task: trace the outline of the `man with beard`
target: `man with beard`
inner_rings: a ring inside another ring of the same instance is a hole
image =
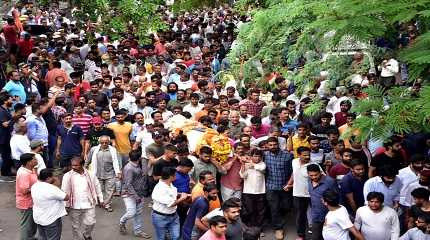
[[[430,192],[427,188],[421,187],[414,190],[413,190],[411,194],[415,202],[415,205],[411,206],[411,207],[408,213],[409,213],[408,220],[408,229],[415,227],[415,222],[417,221],[418,217],[422,215],[426,215],[430,216],[430,202],[429,200]]]
[[[403,160],[400,151],[402,147],[401,145],[402,141],[401,137],[395,136],[391,136],[384,144],[385,151],[382,153],[375,156],[372,160],[370,164],[369,173],[369,177],[380,175],[379,168],[385,165],[389,165],[393,167],[397,172],[401,169],[403,165]]]
[[[86,95],[89,100],[91,98],[95,99],[97,107],[104,108],[108,106],[109,104],[108,96],[100,90],[98,82],[100,82],[96,79],[95,81],[90,82],[90,92]]]
[[[331,168],[328,175],[333,178],[337,180],[338,183],[340,183],[342,179],[346,174],[350,172],[350,164],[352,157],[352,153],[350,149],[344,149],[341,154],[342,158],[341,162],[336,164],[336,165]]]
[[[379,176],[373,177],[366,181],[363,190],[363,194],[366,199],[368,194],[368,193],[374,191],[383,193],[384,197],[384,205],[390,207],[397,209],[399,206],[400,191],[402,186],[400,179],[396,176],[398,172],[395,168],[389,165],[385,165],[379,168]]]
[[[430,216],[428,215],[422,215],[417,218],[416,222],[416,227],[408,230],[405,234],[400,237],[399,240],[427,240],[430,236],[428,229],[430,225]]]
[[[364,205],[363,187],[367,179],[365,169],[366,169],[364,165],[361,161],[357,159],[353,159],[350,163],[351,171],[344,176],[341,181],[340,184],[341,193],[343,204],[353,216],[358,208]]]
[[[285,191],[289,188],[288,181],[292,173],[292,163],[293,155],[288,152],[279,149],[279,143],[277,137],[271,137],[267,139],[269,151],[264,152],[264,160],[266,164],[266,195],[272,219],[272,226],[275,231],[275,235],[276,239],[284,239],[284,233],[283,229],[285,221],[284,221],[283,212],[291,207],[292,202],[292,198],[291,194]]]
[[[365,239],[380,240],[391,240],[398,239],[400,233],[399,220],[396,211],[389,207],[383,205],[384,199],[384,195],[379,192],[370,192],[367,196],[367,206],[360,207],[357,211],[354,224],[357,229],[362,233]]]
[[[214,210],[209,213],[205,216],[204,215],[204,220],[208,220],[215,216],[224,216],[227,220],[227,230],[225,236],[226,240],[242,240],[243,236],[242,223],[240,219],[240,214],[241,208],[240,203],[240,199],[235,198],[231,198],[224,202],[220,210]]]
[[[179,106],[183,108],[190,102],[186,100],[186,94],[185,90],[180,89],[177,91],[176,100],[173,100],[169,101],[168,106],[169,110],[170,109],[175,106]]]
[[[129,137],[132,131],[132,125],[130,122],[126,122],[125,120],[127,115],[127,111],[120,110],[115,114],[116,122],[110,123],[107,127],[112,130],[115,136],[115,141],[117,150],[121,157],[122,167],[123,165],[124,167],[127,162],[129,157],[128,155],[131,150],[131,144],[130,139]]]
[[[412,182],[408,185],[402,190],[405,195],[404,201],[402,201],[402,202],[406,208],[411,207],[414,202],[412,194],[411,194],[415,189],[420,188],[424,188],[429,189],[430,185],[430,170],[426,169],[422,170],[420,174],[418,179]]]
[[[185,240],[198,239],[202,234],[208,230],[207,226],[203,225],[202,218],[209,212],[209,201],[213,201],[217,199],[218,190],[215,184],[211,183],[204,186],[203,189],[203,195],[195,199],[191,206],[189,210],[183,226],[182,235],[182,239]]]

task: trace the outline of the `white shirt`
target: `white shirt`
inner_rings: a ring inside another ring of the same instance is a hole
[[[399,62],[392,58],[388,60],[385,67],[384,67],[382,63],[380,67],[381,71],[380,77],[391,77],[396,75],[399,71]],[[386,61],[385,59],[384,61]]]
[[[244,179],[243,187],[243,191],[242,192],[246,194],[264,194],[266,193],[265,182],[265,177],[264,172],[266,168],[266,166],[264,162],[260,162],[256,164],[255,164],[253,168],[250,168],[249,163],[245,163],[245,168],[244,172],[240,171],[239,172],[240,177]]]
[[[195,114],[203,109],[203,104],[200,104],[200,103],[196,106],[191,105],[191,103],[184,106],[183,111],[185,112],[189,112],[191,115],[193,119],[195,115]]]
[[[328,212],[325,218],[325,223],[323,227],[322,235],[324,240],[350,240],[349,233],[348,229],[354,226],[349,218],[349,215],[345,207],[341,206],[339,208],[333,211]]]
[[[70,208],[77,209],[89,209],[94,208],[96,203],[92,203],[91,198],[91,193],[89,188],[89,184],[85,175],[86,174],[80,174],[72,170],[64,175],[62,183],[62,190],[66,192],[70,184],[72,184],[73,193],[70,193],[74,196],[73,202],[73,206]],[[100,202],[104,201],[103,200],[103,195],[101,191],[100,183],[95,175],[89,172],[91,179],[94,184],[95,191]]]
[[[311,162],[301,165],[300,162],[299,158],[295,158],[292,162],[293,178],[293,196],[298,197],[310,197],[310,195],[308,191],[308,177],[307,166],[312,163]],[[320,166],[320,171],[322,171],[321,167]]]
[[[66,197],[66,193],[59,188],[51,184],[44,182],[37,181],[31,188],[31,194],[33,201],[33,216],[34,222],[40,225],[45,226],[51,224],[59,218],[63,216],[67,215],[64,199]]]
[[[36,167],[35,167],[37,170],[37,174],[39,175],[41,170],[46,168],[46,166],[42,156],[40,154],[36,153],[34,153],[35,155],[35,157],[38,163]]]
[[[417,181],[419,178],[419,177],[411,168],[411,166],[409,166],[399,170],[399,172],[398,176],[402,183],[402,188],[400,192],[400,198],[399,203],[403,205],[404,206],[408,206],[405,200],[407,198],[406,193],[406,188],[413,182]]]
[[[178,85],[178,89],[181,90],[185,90],[191,88],[194,82],[192,80],[189,80],[185,81],[178,81],[174,82]]]
[[[247,115],[247,116],[248,117],[244,118],[241,116],[239,121],[244,123],[246,126],[250,126],[251,124],[251,120],[252,116],[251,115]]]
[[[146,154],[146,147],[148,146],[154,142],[151,133],[145,130],[140,132],[139,132],[136,137],[136,142],[140,142],[141,144],[142,153],[142,157],[147,157]]]
[[[354,224],[357,229],[362,233],[365,239],[380,240],[398,240],[400,232],[399,221],[396,211],[389,207],[385,207],[379,212],[375,212],[371,210],[368,206],[363,206],[358,209],[356,213],[355,223]]]
[[[176,210],[177,206],[171,206],[173,205],[177,198],[177,188],[172,184],[168,185],[162,180],[160,180],[156,185],[154,189],[152,194],[153,204],[153,210],[164,214],[172,214],[176,212]]]
[[[27,136],[27,135],[14,134],[11,138],[10,140],[10,144],[11,150],[12,159],[19,160],[21,155],[24,153],[29,153],[31,150],[30,146],[30,142]]]
[[[413,190],[414,190],[418,188],[424,188],[429,189],[428,187],[424,186],[419,183],[419,179],[416,180],[408,184],[405,188],[402,193],[404,193],[405,196],[404,196],[402,205],[407,207],[411,207],[415,202],[411,194]]]

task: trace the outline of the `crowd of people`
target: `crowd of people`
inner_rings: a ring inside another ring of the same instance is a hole
[[[117,220],[119,233],[146,239],[250,240],[263,238],[265,227],[273,229],[276,240],[285,239],[287,214],[294,213],[297,239],[330,240],[364,239],[369,240],[430,240],[430,164],[429,160],[430,134],[421,132],[402,135],[394,134],[382,143],[371,138],[362,143],[351,125],[357,116],[351,109],[355,102],[367,98],[362,89],[372,84],[380,84],[387,88],[400,83],[395,78],[401,71],[401,64],[391,56],[382,62],[378,72],[362,76],[363,80],[349,87],[338,87],[335,92],[312,90],[301,95],[295,92],[294,83],[274,72],[275,90],[260,88],[255,83],[237,84],[240,80],[224,83],[217,76],[220,71],[229,69],[230,63],[226,55],[235,44],[235,29],[250,19],[226,7],[173,15],[167,9],[164,20],[171,27],[164,32],[151,35],[152,44],[140,45],[131,30],[115,41],[101,34],[91,25],[82,26],[78,21],[64,17],[55,10],[36,9],[30,4],[13,7],[0,33],[0,65],[8,78],[2,84],[0,96],[0,138],[1,176],[16,180],[16,205],[20,219],[20,239],[56,240],[62,238],[62,218],[67,215],[70,220],[74,240],[93,240],[97,205],[109,212],[120,211],[125,213]],[[317,114],[308,117],[302,110],[320,94],[325,105]],[[28,27],[33,24],[48,26],[55,31],[33,36]],[[144,207],[152,208],[151,219],[143,219]],[[152,222],[154,235],[143,227],[143,221]],[[112,205],[113,198],[122,198],[124,208]],[[359,64],[363,56],[359,53],[354,56],[353,64]],[[415,93],[420,90],[418,84],[411,89]]]

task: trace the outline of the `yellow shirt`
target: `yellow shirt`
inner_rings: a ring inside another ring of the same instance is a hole
[[[192,201],[194,202],[196,198],[197,198],[204,195],[203,188],[203,183],[202,185],[199,181],[193,188],[191,194]],[[218,196],[217,199],[212,201],[209,201],[209,212],[213,210],[221,207],[221,205]]]
[[[297,151],[298,148],[302,146],[305,147],[310,147],[310,145],[308,141],[308,137],[307,137],[304,139],[303,140],[299,138],[297,134],[295,134],[292,138],[293,153],[295,158],[299,157],[298,156]],[[287,147],[290,143],[290,139],[288,139],[287,142]]]
[[[128,154],[131,150],[131,143],[129,137],[132,131],[132,124],[129,122],[124,122],[124,124],[120,124],[116,122],[115,122],[108,124],[108,128],[109,128],[114,132],[115,138],[116,148],[119,154]]]

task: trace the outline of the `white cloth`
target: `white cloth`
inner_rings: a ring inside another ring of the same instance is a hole
[[[404,206],[408,206],[405,200],[408,196],[406,196],[406,188],[413,182],[417,181],[419,178],[419,176],[412,170],[410,166],[400,169],[398,176],[402,183],[402,188],[400,192],[400,198],[399,203]]]
[[[399,240],[400,228],[398,216],[396,211],[389,207],[385,207],[379,212],[375,212],[371,210],[368,206],[363,206],[358,209],[356,213],[355,221],[354,225],[363,235],[365,239],[380,240]]]
[[[73,194],[73,205],[69,207],[76,209],[90,209],[95,207],[98,202],[103,202],[103,195],[101,189],[100,183],[96,176],[92,173],[87,171],[87,173],[91,179],[91,183],[89,183],[85,174],[80,174],[72,170],[71,170],[63,176],[61,189],[66,192],[71,188],[72,192],[70,194],[72,198]],[[94,189],[97,199],[95,201],[92,200],[92,195],[90,187]]]
[[[10,141],[11,153],[12,159],[19,160],[21,155],[24,153],[29,153],[31,150],[30,145],[30,141],[27,136],[27,135],[14,134],[11,138]]]
[[[239,171],[239,173],[240,177],[244,179],[243,187],[243,191],[242,192],[246,194],[262,194],[266,193],[265,182],[265,176],[264,171],[265,173],[266,166],[264,162],[260,162],[256,164],[255,164],[253,168],[250,168],[249,165],[245,164],[245,170],[243,171]]]
[[[168,214],[172,214],[176,212],[177,206],[172,206],[176,200],[177,198],[177,188],[172,184],[168,185],[162,180],[160,180],[156,185],[154,188],[152,195],[153,203],[153,210],[154,210],[161,213]]]
[[[120,165],[116,148],[113,147],[109,145],[109,151],[111,155],[115,174],[117,174],[121,173]],[[91,169],[92,173],[95,175],[97,175],[97,155],[100,150],[100,145],[98,145],[93,147],[94,149],[93,153],[91,157],[91,163],[89,169]]]
[[[247,115],[247,116],[248,117],[244,118],[241,116],[239,121],[244,123],[246,126],[250,126],[251,124],[251,120],[252,116],[251,115]]]
[[[31,188],[31,194],[33,201],[33,216],[35,223],[43,226],[47,226],[63,216],[67,215],[64,199],[66,197],[66,193],[59,188],[54,185],[44,182],[39,181],[34,184]]]
[[[299,158],[295,158],[292,162],[293,178],[293,196],[298,197],[310,197],[310,195],[308,191],[308,177],[307,166],[312,163],[311,162],[301,165],[300,162]],[[321,172],[323,172],[322,171],[321,167],[319,167]]]
[[[350,219],[349,220],[349,215],[345,207],[341,206],[339,208],[333,211],[328,212],[325,218],[325,222],[322,233],[324,240],[350,240],[349,233],[348,229],[354,226]]]
[[[203,104],[200,104],[200,103],[196,106],[191,105],[191,104],[192,103],[188,104],[183,108],[183,112],[189,112],[191,114],[192,118],[193,119],[196,113],[202,110],[203,108]]]

